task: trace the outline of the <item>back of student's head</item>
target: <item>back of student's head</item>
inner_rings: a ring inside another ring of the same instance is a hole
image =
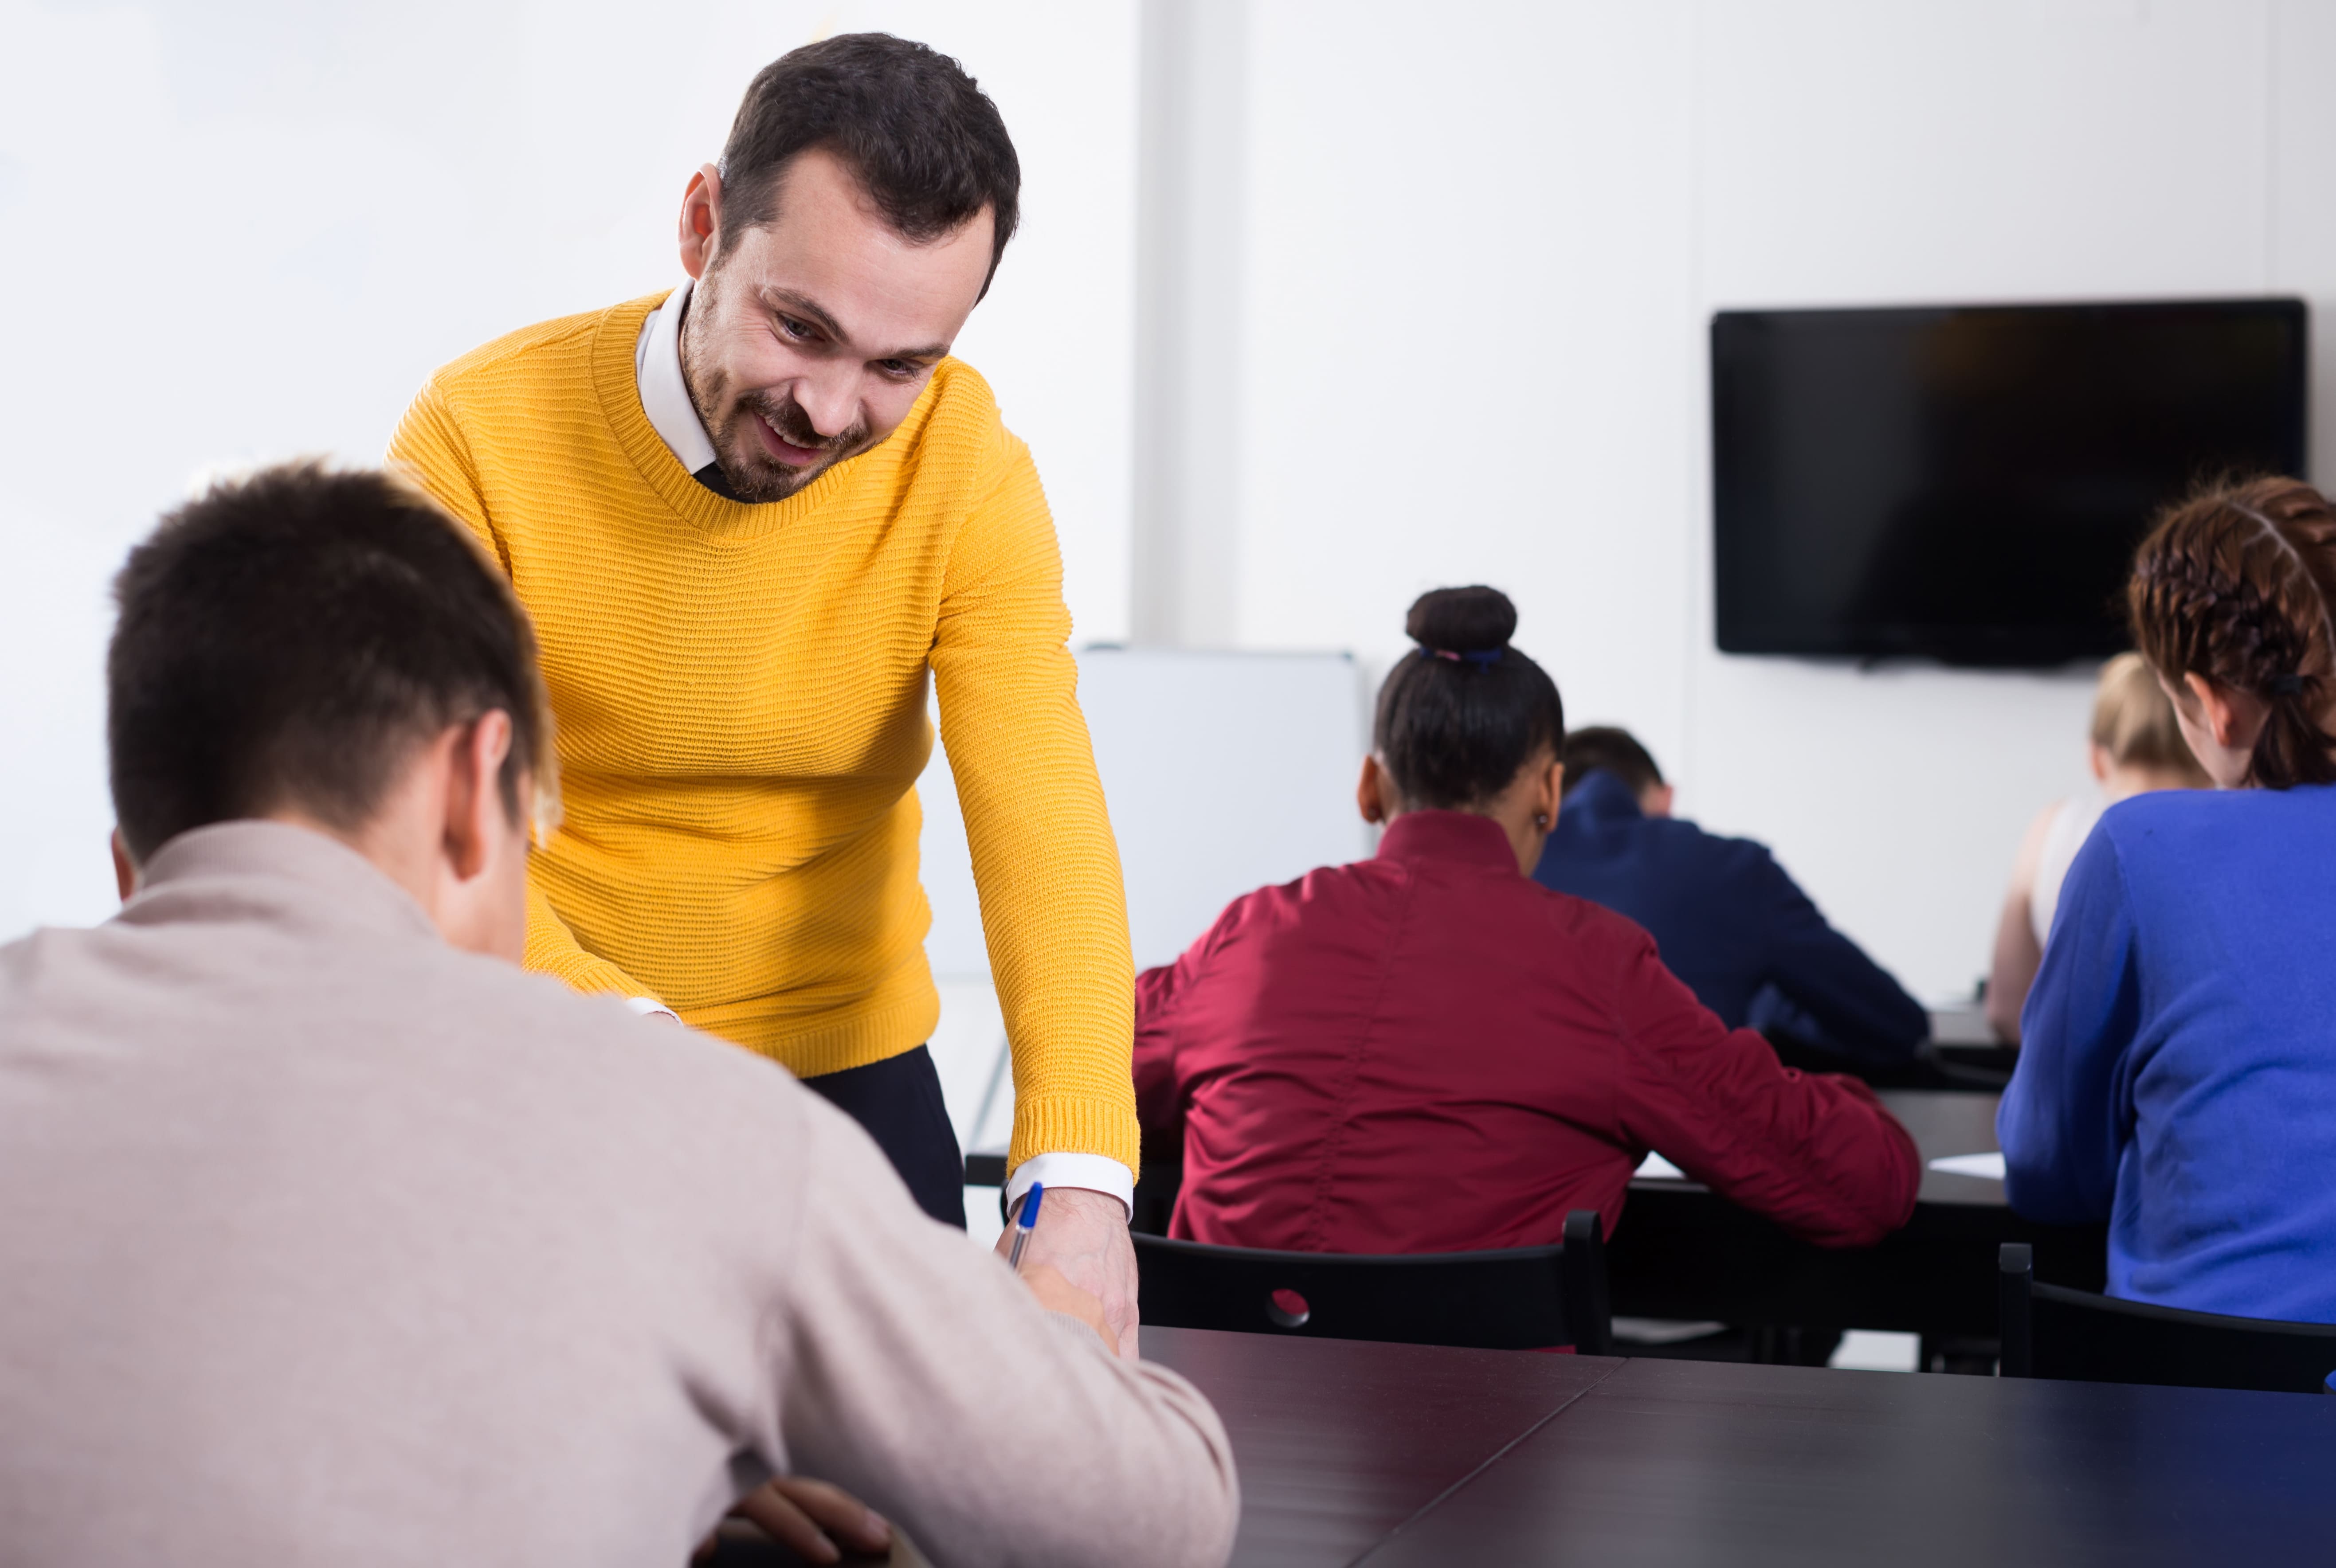
[[[1564,766],[1563,792],[1569,795],[1595,770],[1613,774],[1636,797],[1666,782],[1650,753],[1627,731],[1614,726],[1591,726],[1568,734],[1562,756]]]
[[[1553,754],[1565,740],[1562,702],[1554,682],[1529,657],[1510,644],[1518,621],[1512,601],[1497,590],[1481,586],[1433,590],[1415,601],[1406,617],[1406,632],[1418,646],[1390,671],[1377,697],[1374,747],[1405,804],[1411,808],[1461,809],[1484,803],[1505,789],[1529,760],[1544,749]]]
[[[337,830],[355,831],[370,820],[414,747],[497,708],[510,714],[513,743],[500,773],[504,807],[515,823],[556,799],[550,724],[530,624],[503,578],[461,528],[419,492],[378,471],[336,471],[307,463],[274,467],[217,487],[170,514],[131,555],[114,586],[120,612],[107,662],[112,791],[124,846],[140,861],[176,835],[209,824],[294,809]],[[521,800],[521,784],[531,778],[536,799]]]
[[[2207,780],[2181,732],[2175,712],[2148,663],[2138,653],[2127,652],[2107,661],[2099,673],[2089,736],[2115,768],[2137,769],[2159,775],[2177,775],[2203,786]]]
[[[2336,632],[2329,608],[2336,600],[2336,507],[2312,487],[2292,479],[2265,478],[2207,488],[2168,509],[2139,548],[2128,590],[2128,609],[2136,646],[2156,672],[2176,686],[2190,673],[2265,702],[2269,715],[2253,749],[2248,782],[2273,789],[2336,781],[2336,746],[2321,723],[2336,696]]]

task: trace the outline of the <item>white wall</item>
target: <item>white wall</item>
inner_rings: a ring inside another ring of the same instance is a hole
[[[1212,0],[1202,68],[1224,71],[1237,105],[1188,82],[1208,127],[1241,126],[1202,149],[1236,258],[1190,299],[1179,329],[1223,346],[1178,361],[1209,437],[1181,442],[1186,496],[1207,497],[1217,605],[1180,605],[1169,619],[1249,648],[1355,648],[1373,673],[1402,650],[1401,611],[1423,587],[1479,578],[1510,587],[1577,721],[1621,720],[1642,731],[1708,825],[1768,839],[1833,915],[1926,994],[1963,988],[1982,966],[2000,882],[2023,820],[2077,778],[2084,680],[1719,658],[1709,637],[1703,325],[1722,306],[2278,290],[2336,299],[2336,7],[2311,0],[1256,0],[1244,11]],[[0,394],[0,931],[101,915],[110,903],[99,721],[104,583],[122,549],[206,463],[316,450],[370,458],[431,366],[502,329],[668,283],[671,207],[687,170],[712,155],[750,71],[818,29],[888,25],[958,53],[1000,100],[1027,160],[1028,226],[962,344],[1036,449],[1059,518],[1081,641],[1128,631],[1136,205],[1137,3],[623,2],[183,0],[64,9],[0,0],[0,285],[17,304]],[[2336,355],[2318,355],[2321,447],[2336,410]]]
[[[0,941],[36,923],[92,921],[112,906],[100,682],[108,581],[126,547],[209,465],[314,452],[375,460],[405,404],[433,366],[529,321],[626,299],[676,281],[673,218],[688,173],[716,155],[745,83],[763,63],[821,32],[884,27],[959,55],[1001,105],[1025,163],[1025,228],[959,347],[996,384],[1009,423],[1035,446],[1064,541],[1069,598],[1081,638],[1122,636],[1127,628],[1136,67],[1134,0],[1069,0],[959,6],[931,0],[513,3],[510,0],[180,0],[66,7],[0,0],[0,291],[13,303],[0,394]]]
[[[2028,817],[2080,780],[2088,679],[1718,656],[1710,632],[1704,325],[1717,308],[2283,291],[2336,302],[2336,116],[2324,84],[2336,66],[2336,9],[2305,0],[1707,0],[1423,5],[1386,0],[1261,0],[1251,12],[1242,356],[1239,508],[1238,638],[1248,646],[1353,646],[1381,665],[1403,650],[1402,610],[1426,586],[1480,579],[1507,587],[1522,606],[1520,642],[1552,668],[1575,721],[1620,721],[1638,729],[1679,781],[1682,808],[1714,828],[1767,839],[1829,914],[1925,996],[1963,991],[1983,969],[2003,876]],[[2336,331],[2323,322],[2316,377],[2324,453]]]

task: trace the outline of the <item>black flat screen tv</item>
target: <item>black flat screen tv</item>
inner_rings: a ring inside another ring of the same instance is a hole
[[[1957,663],[2041,666],[2106,655],[2127,645],[2119,598],[2134,549],[2156,510],[2208,476],[2302,472],[2306,457],[2307,314],[2300,299],[2257,299],[2088,305],[1718,312],[1711,327],[1717,641],[1724,653],[1925,658]]]

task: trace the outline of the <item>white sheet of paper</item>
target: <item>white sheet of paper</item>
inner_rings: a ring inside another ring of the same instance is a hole
[[[1929,1168],[1945,1173],[2000,1181],[2006,1178],[2005,1157],[2000,1151],[1942,1157],[1928,1161]]]
[[[1636,1169],[1634,1176],[1640,1178],[1669,1179],[1685,1179],[1685,1174],[1677,1166],[1658,1154],[1650,1152]]]

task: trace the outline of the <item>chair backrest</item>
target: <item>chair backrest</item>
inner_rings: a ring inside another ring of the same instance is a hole
[[[1354,1340],[1499,1349],[1533,1349],[1571,1344],[1582,1354],[1609,1353],[1611,1324],[1601,1221],[1595,1211],[1569,1213],[1561,1245],[1452,1253],[1350,1255],[1231,1248],[1141,1234],[1134,1236],[1140,1272],[1142,1317],[1151,1324]]]
[[[2000,1247],[1999,1271],[2002,1376],[2302,1392],[2321,1391],[2336,1368],[2336,1325],[2278,1321],[2189,1311],[2127,1301],[2034,1282],[2030,1245],[2009,1243]]]

